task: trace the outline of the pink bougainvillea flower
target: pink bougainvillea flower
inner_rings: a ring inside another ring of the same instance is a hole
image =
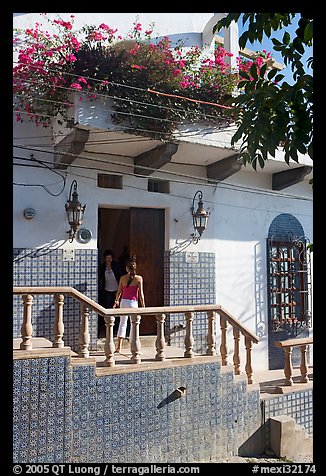
[[[78,83],[73,83],[70,85],[70,89],[81,90],[82,90],[82,86]]]
[[[36,22],[34,27],[20,31],[21,36],[14,41],[18,60],[13,69],[13,90],[15,95],[16,117],[19,122],[27,114],[30,120],[45,127],[49,125],[58,112],[65,118],[66,109],[72,105],[68,100],[72,92],[82,91],[90,99],[94,99],[101,95],[112,93],[119,99],[126,98],[126,102],[113,100],[117,112],[124,110],[137,123],[134,114],[139,114],[139,109],[146,113],[146,105],[140,106],[137,100],[143,101],[142,95],[150,89],[156,89],[168,94],[172,91],[176,94],[180,93],[217,104],[232,94],[233,89],[243,78],[237,73],[231,72],[229,57],[233,55],[221,47],[216,48],[215,53],[205,56],[198,46],[185,48],[181,42],[174,46],[169,36],[158,37],[152,42],[153,24],[144,29],[137,19],[125,36],[114,36],[117,30],[104,23],[100,23],[98,27],[86,25],[80,30],[73,31],[74,15],[70,15],[70,22],[60,18],[53,20],[43,15],[41,21],[47,20],[55,30],[44,30],[40,23]],[[261,67],[271,56],[266,50],[257,54],[254,62],[259,73]],[[253,62],[237,59],[238,68],[248,73],[251,80],[250,69]],[[184,113],[184,117],[188,117],[193,109],[185,108],[184,104],[179,107]],[[209,111],[219,117],[224,112],[214,108]],[[165,114],[174,121],[173,111],[167,113],[164,106]],[[155,101],[165,106],[164,99],[155,97]],[[148,125],[149,129],[156,126],[153,120]],[[79,101],[84,98],[78,93]]]

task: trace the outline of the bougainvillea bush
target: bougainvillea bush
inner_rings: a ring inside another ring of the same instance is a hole
[[[239,72],[231,70],[227,60],[230,55],[220,45],[211,57],[205,57],[198,47],[186,48],[182,43],[172,46],[169,37],[153,38],[154,23],[144,31],[140,23],[136,20],[125,37],[120,36],[115,28],[104,23],[97,26],[87,25],[79,30],[74,30],[74,15],[70,16],[69,21],[48,18],[44,13],[41,18],[51,23],[54,32],[50,33],[38,22],[32,29],[15,30],[14,45],[17,56],[13,72],[14,110],[18,121],[30,120],[43,127],[48,127],[55,120],[63,121],[70,127],[74,126],[67,119],[67,112],[73,105],[72,93],[77,93],[81,102],[86,97],[92,100],[105,96],[112,100],[112,120],[117,124],[124,124],[126,131],[144,135],[171,134],[179,124],[199,121],[216,124],[235,121],[237,114],[236,109],[229,107],[227,103],[240,81],[249,80],[252,64],[258,72],[265,58],[257,54],[256,60],[246,63],[238,58]]]

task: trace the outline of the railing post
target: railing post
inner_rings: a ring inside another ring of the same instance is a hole
[[[233,357],[234,371],[235,375],[240,375],[240,355],[239,348],[240,334],[239,329],[238,329],[235,327],[233,327],[234,347],[234,353]]]
[[[250,338],[246,337],[245,336],[245,340],[246,358],[246,362],[245,369],[247,376],[247,380],[248,384],[252,384],[253,382],[252,376],[253,372],[251,361],[252,342]]]
[[[33,331],[31,320],[31,315],[33,299],[33,296],[29,294],[21,296],[24,304],[23,319],[21,330],[22,341],[20,344],[20,350],[32,350],[32,344],[31,340],[32,336],[32,329]]]
[[[208,330],[206,339],[207,343],[207,346],[206,355],[216,355],[216,346],[215,325],[215,320],[216,316],[214,311],[209,311],[207,312],[208,322]]]
[[[300,383],[307,383],[309,380],[307,376],[308,370],[306,357],[307,345],[302,345],[301,347],[300,345],[301,357],[301,361],[300,370],[301,374]]]
[[[194,343],[193,332],[193,325],[192,327],[193,317],[194,317],[192,312],[185,312],[186,325],[185,334],[185,340],[184,338],[185,348],[184,357],[190,358],[194,356],[193,347]]]
[[[79,349],[78,356],[84,358],[88,358],[89,356],[89,344],[90,340],[89,329],[89,310],[84,303],[80,305],[81,313],[81,327],[79,341]]]
[[[64,295],[60,294],[55,294],[54,297],[55,309],[54,332],[54,340],[52,344],[52,347],[57,348],[63,348],[64,346],[63,338],[64,330],[63,313],[64,299]]]
[[[115,316],[106,316],[104,317],[106,329],[106,337],[104,350],[106,358],[104,362],[106,366],[111,367],[115,366],[114,354],[115,350],[114,338],[113,333],[113,329],[115,320]]]
[[[140,352],[141,350],[141,345],[139,337],[139,327],[141,319],[141,315],[131,315],[130,317],[131,321],[130,338],[130,348],[132,356],[131,355],[130,361],[137,364],[141,362]]]
[[[220,321],[221,337],[220,352],[223,366],[227,365],[227,358],[228,354],[227,343],[227,321],[225,317],[221,315],[220,316]]]
[[[166,358],[164,351],[166,343],[165,344],[164,329],[164,324],[166,316],[165,314],[157,314],[156,316],[157,328],[157,337],[155,343],[156,350],[157,352],[155,356],[155,359],[160,361],[164,361]]]
[[[293,381],[292,377],[293,373],[292,360],[292,348],[293,347],[289,346],[288,347],[284,347],[285,360],[284,367],[285,380],[284,385],[288,386],[292,386],[293,385]]]

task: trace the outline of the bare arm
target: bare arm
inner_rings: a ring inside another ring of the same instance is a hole
[[[145,307],[145,301],[143,289],[143,279],[140,275],[139,277],[138,285],[139,297],[140,305],[141,307]]]
[[[122,294],[123,287],[122,286],[122,278],[120,278],[118,288],[116,295],[114,305],[113,303],[113,308],[116,308],[119,304],[120,298]]]

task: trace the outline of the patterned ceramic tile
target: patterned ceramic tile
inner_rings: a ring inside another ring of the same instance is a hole
[[[72,372],[66,360],[50,359],[37,359],[39,364],[15,365],[16,381],[19,386],[21,376],[25,381],[26,391],[14,392],[15,405],[14,420],[14,457],[16,461],[34,461],[36,448],[38,452],[38,461],[49,461],[49,455],[57,462],[95,461],[99,458],[110,462],[119,460],[119,455],[128,454],[130,461],[149,459],[156,455],[156,461],[172,461],[180,462],[185,455],[203,456],[213,444],[212,452],[216,451],[216,442],[220,441],[224,451],[233,452],[240,432],[247,436],[255,431],[255,425],[260,418],[260,403],[259,392],[246,393],[246,386],[221,373],[219,364],[192,365],[179,368],[124,374],[121,380],[119,375],[95,377],[94,370],[87,366],[75,367]],[[265,403],[265,417],[274,412],[297,408],[297,420],[312,428],[312,392],[303,392],[294,399],[289,396],[282,396]],[[159,409],[158,405],[180,385],[187,387],[186,398],[169,401]],[[38,375],[34,369],[39,369],[39,384],[35,385],[30,377]],[[202,448],[200,442],[203,437],[207,439]],[[38,413],[35,405],[39,401]],[[235,442],[230,443],[231,436]],[[38,388],[39,394],[34,390]]]

